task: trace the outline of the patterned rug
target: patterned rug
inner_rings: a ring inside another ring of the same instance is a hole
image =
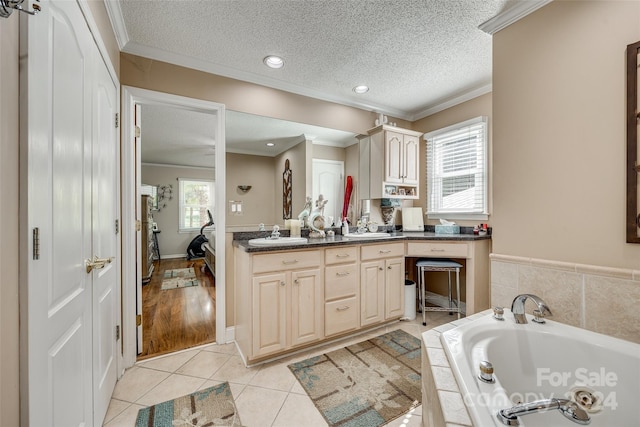
[[[189,268],[172,269],[164,271],[163,281],[161,285],[161,290],[166,290],[186,287],[195,286],[199,286],[199,280],[195,278],[196,276],[193,266]]]
[[[168,401],[145,408],[139,410],[135,426],[142,427],[198,426],[202,427],[213,426],[242,426],[228,382]]]
[[[334,351],[299,362],[288,366],[305,390],[330,426],[369,427],[384,425],[410,411],[421,403],[421,353],[420,340],[401,330],[395,331]]]

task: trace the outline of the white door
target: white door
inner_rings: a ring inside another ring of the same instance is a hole
[[[22,209],[26,216],[24,262],[21,269],[27,275],[22,308],[21,333],[27,357],[22,374],[27,387],[27,399],[22,399],[25,426],[87,426],[100,424],[113,387],[116,349],[115,328],[119,303],[116,295],[119,277],[117,261],[104,268],[87,273],[86,259],[117,257],[117,237],[114,229],[117,212],[116,130],[107,128],[115,125],[113,115],[109,120],[101,114],[111,114],[116,105],[115,86],[106,80],[104,66],[79,6],[75,1],[42,1],[42,12],[34,19],[22,19],[21,60],[21,102],[27,104],[22,126],[27,150],[22,166],[22,193],[27,195]]]
[[[326,221],[325,226],[330,227],[329,217],[333,217],[333,221],[337,224],[341,218],[344,200],[344,162],[331,160],[312,159],[312,178],[313,200],[316,201],[321,193],[328,202],[325,207],[324,214]]]
[[[92,243],[94,256],[110,260],[104,267],[93,270],[92,274],[93,326],[93,367],[94,425],[99,427],[104,419],[117,378],[116,362],[117,354],[117,344],[115,328],[119,321],[118,317],[120,301],[119,288],[120,269],[118,239],[119,227],[119,169],[118,164],[119,156],[117,131],[114,120],[118,111],[117,98],[117,89],[100,57],[96,57],[95,80],[93,95],[93,120],[92,157],[93,161],[92,180]]]

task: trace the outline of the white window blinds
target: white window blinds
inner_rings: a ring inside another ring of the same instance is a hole
[[[456,218],[457,213],[462,220],[467,215],[487,215],[487,117],[480,117],[426,134],[425,138],[427,142],[427,214],[433,218]]]

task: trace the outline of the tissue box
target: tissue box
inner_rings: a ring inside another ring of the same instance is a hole
[[[459,234],[460,232],[460,226],[458,225],[435,225],[435,233],[438,234]]]

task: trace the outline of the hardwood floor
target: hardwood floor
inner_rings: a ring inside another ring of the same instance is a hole
[[[155,261],[155,268],[150,282],[144,285],[142,290],[143,310],[143,352],[137,356],[139,360],[204,344],[215,342],[215,283],[214,278],[202,259],[188,261],[184,258]],[[184,268],[193,267],[197,278],[200,282],[200,286],[196,286],[165,290],[160,290],[165,270]]]

